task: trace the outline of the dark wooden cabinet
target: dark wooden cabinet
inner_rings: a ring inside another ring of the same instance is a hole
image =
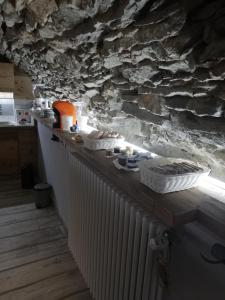
[[[20,172],[19,171],[19,147],[18,143],[17,134],[9,133],[8,135],[4,134],[0,134],[0,175],[8,175],[12,174]]]
[[[34,127],[1,127],[0,130],[0,175],[13,175],[20,174],[22,168],[28,164],[32,164],[34,170],[36,170],[37,160],[37,136],[36,131]]]

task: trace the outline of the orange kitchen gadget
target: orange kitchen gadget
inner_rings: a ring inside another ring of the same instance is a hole
[[[76,109],[75,107],[70,101],[66,100],[58,100],[54,101],[52,106],[55,114],[56,121],[53,126],[54,128],[58,128],[63,129],[62,118],[65,116],[72,117],[73,119],[73,125],[77,124],[76,123]]]

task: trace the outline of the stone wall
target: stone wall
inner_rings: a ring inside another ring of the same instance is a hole
[[[43,94],[49,97],[68,97],[74,99],[81,98],[88,103],[90,120],[91,124],[100,128],[108,128],[117,130],[124,134],[129,140],[163,155],[188,157],[208,162],[212,167],[215,175],[225,178],[225,121],[224,117],[225,99],[225,0],[99,0],[28,0],[8,1],[0,0],[1,10],[0,20],[1,26],[1,37],[0,54],[32,76],[33,82],[46,84]]]

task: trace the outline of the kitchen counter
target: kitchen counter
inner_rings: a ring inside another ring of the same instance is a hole
[[[81,144],[76,143],[73,138],[74,134],[61,131],[63,130],[53,129],[50,123],[45,118],[40,118],[34,114],[34,118],[39,122],[48,128],[51,132],[55,134],[63,144],[67,150],[80,159],[84,163],[104,176],[123,193],[127,195],[132,200],[137,203],[145,210],[152,213],[156,216],[165,224],[172,227],[177,228],[181,225],[192,222],[197,221],[206,226],[225,239],[225,204],[204,193],[197,188],[193,188],[188,190],[165,194],[159,194],[154,192],[139,182],[139,173],[129,173],[115,168],[112,163],[112,159],[106,158],[104,150],[96,151],[91,151],[87,149]]]

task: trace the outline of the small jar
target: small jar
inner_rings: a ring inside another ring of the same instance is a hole
[[[119,155],[118,157],[118,161],[120,165],[125,167],[127,163],[127,156],[125,155]]]
[[[129,158],[133,153],[133,148],[129,146],[126,146],[126,153]]]
[[[130,168],[137,168],[137,162],[135,158],[136,157],[130,157],[129,159],[128,157],[127,163],[127,167]]]
[[[115,147],[114,149],[114,153],[117,153],[115,154],[121,153],[121,148],[119,147]]]

